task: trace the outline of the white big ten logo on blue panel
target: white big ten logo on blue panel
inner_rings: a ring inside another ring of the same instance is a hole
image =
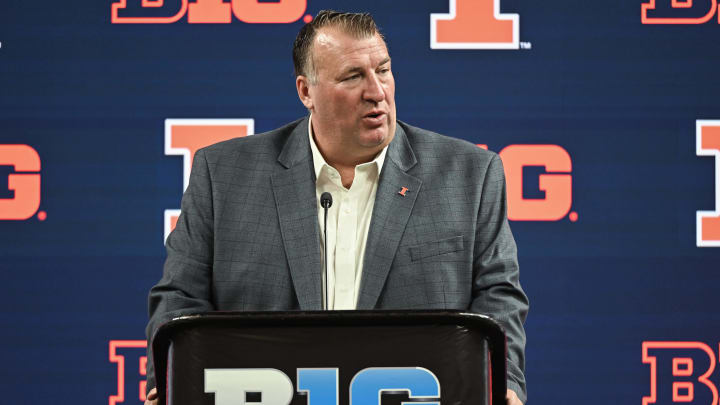
[[[247,393],[260,394],[260,401],[252,404],[273,405],[288,405],[293,398],[294,390],[290,378],[280,370],[272,369],[245,368],[247,369],[205,369],[205,392],[215,394],[215,405],[245,405]],[[407,392],[410,398],[414,399],[413,404],[440,405],[440,385],[436,376],[429,370],[419,367],[405,367],[401,368],[365,368],[354,376],[350,385],[350,405],[363,405],[380,404],[382,392]],[[297,391],[306,394],[308,405],[339,405],[338,368],[299,368],[297,372]]]

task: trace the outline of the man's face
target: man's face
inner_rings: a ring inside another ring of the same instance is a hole
[[[377,35],[367,38],[357,39],[337,29],[326,28],[320,30],[317,34],[311,50],[312,65],[315,72],[315,81],[307,80],[307,96],[301,98],[306,107],[312,112],[312,122],[317,140],[333,152],[341,151],[350,158],[362,158],[375,154],[393,139],[396,123],[396,112],[394,100],[395,87],[388,50],[383,40]]]

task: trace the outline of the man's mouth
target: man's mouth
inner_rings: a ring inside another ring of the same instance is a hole
[[[364,116],[364,118],[377,119],[378,119],[384,116],[386,114],[382,111],[372,111]]]

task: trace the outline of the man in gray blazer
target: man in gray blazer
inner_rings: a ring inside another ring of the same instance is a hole
[[[386,44],[369,15],[323,11],[300,31],[293,48],[298,96],[312,114],[268,133],[222,142],[197,151],[188,186],[182,200],[180,217],[166,244],[168,255],[162,278],[149,295],[150,321],[147,328],[148,339],[162,323],[182,314],[219,310],[258,311],[323,309],[324,285],[337,309],[343,299],[356,309],[452,309],[488,314],[505,326],[508,338],[508,404],[520,404],[526,400],[524,373],[524,323],[529,303],[519,284],[516,246],[507,221],[504,171],[497,155],[464,141],[442,136],[395,120],[394,83]],[[325,186],[352,197],[337,202],[353,222],[353,235],[348,240],[337,219],[328,225],[337,231],[328,233],[329,255],[337,260],[328,265],[330,275],[324,280],[318,197]],[[148,350],[148,389],[155,386],[151,354]],[[368,192],[352,195],[353,187],[367,187]],[[147,397],[150,404],[156,397],[153,389]],[[353,214],[350,207],[366,207]]]

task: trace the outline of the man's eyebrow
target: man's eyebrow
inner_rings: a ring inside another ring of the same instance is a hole
[[[343,71],[343,75],[351,73],[362,72],[363,69],[361,67],[357,66],[351,66],[344,70]]]
[[[363,70],[363,68],[359,66],[350,66],[342,71],[341,76],[347,75],[353,73],[361,73]],[[384,59],[378,64],[378,67],[382,66],[390,62],[391,58],[389,56]]]

